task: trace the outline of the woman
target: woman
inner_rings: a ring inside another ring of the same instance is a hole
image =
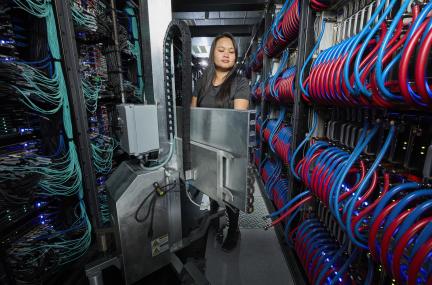
[[[238,57],[238,49],[234,37],[228,33],[223,33],[215,38],[212,44],[210,52],[209,65],[203,76],[198,82],[193,95],[191,106],[194,107],[220,108],[233,108],[239,110],[247,110],[249,105],[249,100],[250,88],[246,79],[238,75],[236,65]],[[222,249],[229,251],[236,247],[240,234],[238,222],[239,218],[239,210],[230,205],[226,204],[226,211],[228,218],[228,230],[227,235],[222,245]],[[211,207],[211,211],[216,211],[219,205],[212,200]]]
[[[240,110],[248,110],[250,89],[247,79],[238,75],[236,65],[238,57],[238,49],[234,37],[228,33],[223,33],[214,39],[211,47],[210,54],[209,65],[203,76],[198,82],[192,98],[192,107],[223,108],[232,108]]]

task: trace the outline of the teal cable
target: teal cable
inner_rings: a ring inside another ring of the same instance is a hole
[[[73,140],[73,130],[69,103],[67,89],[60,60],[61,56],[57,32],[56,22],[51,2],[47,0],[13,0],[17,5],[24,10],[33,15],[40,18],[45,18],[47,30],[48,44],[50,50],[53,58],[57,60],[54,63],[54,74],[53,79],[55,82],[49,90],[54,91],[56,96],[58,96],[58,108],[62,107],[64,131],[68,143],[67,153],[63,157],[65,160],[57,165],[61,171],[66,170],[67,175],[57,177],[55,180],[45,180],[47,189],[54,191],[51,194],[68,194],[76,192],[79,199],[77,218],[72,227],[79,226],[81,235],[60,237],[49,243],[38,243],[29,245],[25,244],[21,247],[14,247],[18,250],[23,252],[16,252],[17,255],[38,252],[31,258],[36,259],[41,257],[41,253],[51,250],[58,252],[60,258],[57,264],[62,265],[77,259],[84,255],[91,243],[91,225],[85,207],[83,200],[84,196],[82,184],[82,175],[75,144]],[[43,82],[45,78],[36,72],[29,74],[34,78]],[[65,183],[69,181],[70,174],[75,177],[74,184],[70,185]],[[47,168],[46,173],[51,174],[58,172],[60,170]],[[36,91],[42,91],[38,84],[35,83],[31,85]],[[28,105],[35,107],[32,101],[28,100]],[[65,190],[65,192],[60,191],[56,193],[56,190]]]
[[[128,15],[131,19],[131,27],[132,31],[133,43],[132,53],[136,59],[137,63],[138,88],[135,93],[136,96],[142,100],[143,100],[144,96],[144,85],[142,67],[142,60],[140,47],[139,40],[139,31],[137,17],[134,10],[131,6],[128,5],[128,7],[124,9]]]

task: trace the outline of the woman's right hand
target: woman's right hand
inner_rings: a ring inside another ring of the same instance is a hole
[[[191,102],[191,107],[197,107],[197,97],[193,96]]]

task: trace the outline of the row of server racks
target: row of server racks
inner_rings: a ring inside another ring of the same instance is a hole
[[[284,250],[286,259],[298,284],[432,284],[432,225],[431,221],[432,191],[431,185],[432,141],[431,52],[432,36],[431,1],[367,0],[334,1],[318,0],[289,0],[268,2],[262,22],[255,31],[245,64],[245,71],[252,83],[252,100],[257,111],[257,144],[254,157],[256,172],[268,206],[273,211],[268,217],[268,227],[274,227]]]
[[[118,1],[108,0],[54,0],[50,1],[32,0],[0,0],[0,7],[0,257],[0,284],[80,284],[85,277],[83,267],[99,254],[108,252],[113,248],[112,226],[105,183],[120,162],[129,157],[119,149],[115,133],[119,130],[115,106],[121,103],[151,103],[144,93],[142,33],[143,25],[141,1],[131,0]]]

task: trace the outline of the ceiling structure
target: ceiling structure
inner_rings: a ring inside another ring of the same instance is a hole
[[[230,32],[235,36],[239,49],[240,58],[245,53],[250,43],[253,26],[261,22],[267,0],[209,0],[205,1],[199,0],[172,0],[173,19],[185,20],[191,30],[192,42],[192,54],[197,57],[204,58],[208,57],[211,44],[215,36],[224,32]]]

